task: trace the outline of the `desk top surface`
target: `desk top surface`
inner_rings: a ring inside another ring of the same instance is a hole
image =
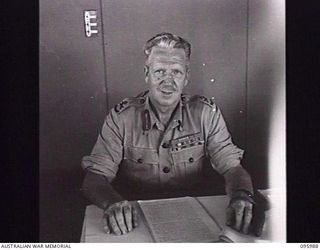
[[[103,224],[102,217],[103,213],[101,209],[100,209],[94,205],[87,206],[84,219],[82,231],[81,242],[92,242],[111,243],[148,242],[154,242],[146,223],[147,222],[141,218],[143,218],[141,209],[137,203],[138,202],[133,202],[134,206],[137,206],[140,220],[139,226],[132,231],[128,234],[119,236],[104,233],[103,228]],[[198,197],[196,198],[207,212],[215,221],[221,229],[221,232],[225,228],[226,214],[225,210],[228,204],[229,200],[227,196],[205,196],[203,197]],[[269,230],[266,230],[258,240],[266,240],[270,239],[270,235]],[[249,242],[255,241],[252,236]],[[268,221],[268,213],[267,215],[267,223]],[[270,226],[266,227],[269,229]]]

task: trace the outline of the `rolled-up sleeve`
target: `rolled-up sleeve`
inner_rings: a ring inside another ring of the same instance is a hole
[[[117,113],[113,110],[112,110],[107,116],[105,120],[95,145],[94,146],[90,155],[88,156],[83,156],[81,164],[83,169],[99,174],[106,176],[110,183],[115,177],[118,171],[119,165],[121,163],[123,155],[123,143],[122,126]]]
[[[240,163],[243,156],[244,151],[233,144],[231,136],[228,130],[224,119],[220,110],[215,103],[212,108],[204,110],[203,114],[204,122],[208,132],[206,144],[207,154],[209,155],[211,163],[213,167],[218,173],[223,174],[228,170],[233,167],[239,166]]]

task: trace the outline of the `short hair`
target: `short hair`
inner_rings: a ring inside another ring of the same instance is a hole
[[[175,48],[179,49],[180,48],[184,50],[188,60],[190,60],[191,50],[191,44],[186,40],[176,35],[169,33],[166,32],[158,34],[147,41],[144,47],[144,52],[147,58],[148,58],[150,54],[153,47],[158,46],[156,47],[167,48]]]

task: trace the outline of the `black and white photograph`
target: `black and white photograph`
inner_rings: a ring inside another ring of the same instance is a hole
[[[285,0],[39,0],[39,238],[40,242],[105,243],[283,243],[287,240],[286,187],[286,83]]]

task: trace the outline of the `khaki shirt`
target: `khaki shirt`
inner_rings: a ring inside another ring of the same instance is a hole
[[[229,169],[239,165],[244,151],[233,144],[222,115],[218,107],[213,101],[202,96],[193,96],[182,94],[180,101],[167,127],[162,124],[154,113],[149,100],[147,91],[137,97],[127,98],[113,108],[106,118],[91,155],[82,158],[82,168],[106,176],[110,182],[115,178],[119,170],[128,180],[141,185],[160,187],[167,186],[179,186],[192,183],[198,179],[201,174],[205,157],[209,158],[212,166],[218,173],[223,174]]]

